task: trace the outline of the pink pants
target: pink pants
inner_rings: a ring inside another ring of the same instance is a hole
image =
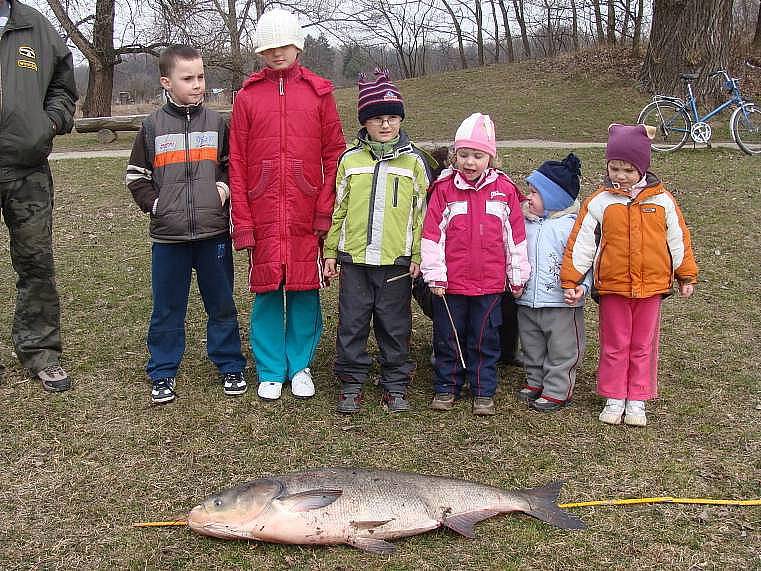
[[[631,299],[616,295],[601,295],[600,300],[599,324],[600,352],[597,389],[599,395],[608,398],[635,400],[649,400],[657,397],[657,375],[661,295],[640,299]]]

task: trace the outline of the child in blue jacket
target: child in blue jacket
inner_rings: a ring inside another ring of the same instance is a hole
[[[517,299],[519,332],[527,378],[526,384],[517,394],[518,399],[529,404],[532,409],[543,412],[554,412],[570,403],[574,387],[577,367],[584,353],[585,341],[583,314],[584,297],[570,307],[565,303],[559,277],[565,247],[579,210],[578,194],[581,161],[572,153],[561,161],[546,161],[526,178],[529,185],[529,198],[523,205],[525,218],[529,261],[532,267],[532,272],[523,295]],[[588,273],[583,284],[589,292],[592,275]]]

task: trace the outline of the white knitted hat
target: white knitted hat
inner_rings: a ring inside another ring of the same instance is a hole
[[[286,10],[276,8],[263,13],[257,23],[255,34],[256,46],[255,52],[260,53],[268,49],[293,45],[302,51],[304,46],[304,33],[296,15]]]

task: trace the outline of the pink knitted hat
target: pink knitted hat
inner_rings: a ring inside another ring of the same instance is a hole
[[[496,145],[494,124],[488,115],[484,115],[480,113],[474,113],[464,120],[456,131],[454,145],[455,151],[461,148],[470,148],[482,151],[488,153],[491,157],[496,157]]]
[[[651,160],[651,139],[650,130],[644,125],[626,125],[614,123],[609,126],[608,133],[608,142],[606,148],[606,161],[617,160],[625,161],[635,166],[640,174],[644,175],[649,168]]]

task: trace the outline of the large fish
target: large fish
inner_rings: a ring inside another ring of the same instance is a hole
[[[558,482],[539,488],[510,491],[463,480],[401,472],[358,469],[326,468],[259,479],[221,491],[192,509],[188,517],[189,528],[200,534],[229,539],[249,539],[286,544],[347,544],[366,551],[383,554],[394,552],[395,546],[386,540],[415,535],[444,526],[468,538],[474,538],[474,524],[500,513],[522,512],[563,529],[581,529],[585,526],[581,520],[561,510],[555,504],[562,482]]]

